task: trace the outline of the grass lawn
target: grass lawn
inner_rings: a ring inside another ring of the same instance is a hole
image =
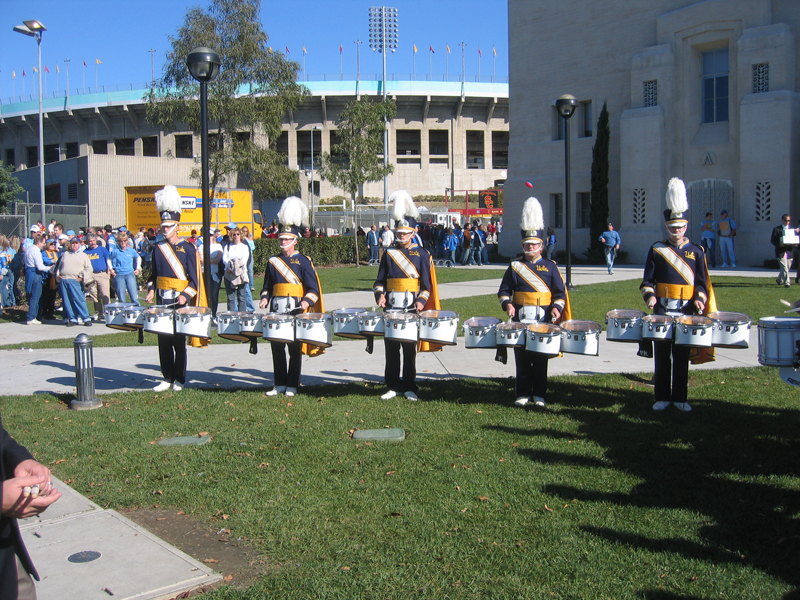
[[[620,599],[728,598],[733,599],[789,598],[800,583],[800,429],[797,392],[780,381],[774,369],[758,368],[721,371],[690,371],[693,414],[651,411],[652,390],[641,376],[607,375],[551,378],[548,411],[511,408],[511,380],[451,380],[425,385],[424,402],[377,401],[378,387],[361,384],[306,388],[292,400],[264,397],[260,392],[187,390],[178,394],[133,393],[104,396],[104,409],[77,413],[51,395],[0,398],[5,426],[61,479],[105,508],[156,507],[189,513],[253,547],[263,561],[259,582],[247,590],[228,588],[204,595],[211,599],[499,598]],[[402,443],[356,442],[348,436],[353,429],[404,427],[408,438]],[[155,446],[160,437],[211,432],[213,441],[202,447]]]
[[[323,294],[341,292],[367,290],[372,289],[378,271],[377,267],[363,266],[359,268],[351,266],[335,267],[319,268],[318,272]],[[492,279],[499,279],[503,277],[507,266],[499,265],[497,269],[474,269],[462,267],[446,268],[436,268],[437,283],[446,283]],[[257,284],[256,288],[260,291],[261,287]],[[259,283],[263,285],[263,278]]]

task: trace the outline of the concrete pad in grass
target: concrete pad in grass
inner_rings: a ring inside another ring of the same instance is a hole
[[[351,437],[355,440],[378,441],[403,441],[405,438],[405,431],[401,428],[386,428],[382,429],[356,430]]]

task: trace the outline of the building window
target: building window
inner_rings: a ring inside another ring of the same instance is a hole
[[[509,135],[509,131],[492,131],[492,168],[497,169],[508,169],[508,155]]]
[[[149,157],[159,157],[158,146],[158,136],[149,136],[142,138],[142,155]]]
[[[78,196],[78,183],[69,183],[67,187],[68,187],[68,200],[77,200]]]
[[[115,139],[115,155],[131,156],[135,156],[134,143],[134,138],[121,138],[119,139]]]
[[[331,148],[331,159],[333,163],[345,168],[349,168],[349,157],[347,154],[343,153],[337,148],[342,142],[340,135],[337,131],[329,131]]]
[[[57,144],[49,144],[44,146],[44,154],[45,164],[56,162],[60,161],[60,146]]]
[[[92,150],[94,154],[108,154],[108,145],[107,140],[92,140]]]
[[[61,204],[61,189],[60,184],[53,184],[45,186],[45,204]]]
[[[592,137],[593,133],[593,126],[592,105],[592,101],[582,101],[580,104],[580,114],[581,124],[579,137]]]
[[[15,150],[13,149],[6,149],[5,154],[5,162],[7,166],[14,170],[16,169]]]
[[[289,162],[288,158],[289,146],[288,132],[283,130],[278,137],[276,141],[275,147],[276,151],[284,156],[284,160],[283,164],[288,166]],[[333,144],[333,141],[330,142]]]
[[[563,228],[564,207],[563,204],[563,194],[559,193],[555,194],[551,194],[550,198],[552,221],[552,226],[555,228]]]
[[[579,192],[577,195],[578,210],[577,219],[577,228],[590,228],[591,203],[591,194],[588,192]]]
[[[421,134],[420,130],[396,130],[396,151],[398,164],[420,164],[421,144]]]
[[[242,143],[250,141],[251,137],[251,133],[246,131],[247,132],[238,132],[235,134],[235,138],[237,142]]]
[[[26,148],[27,161],[26,164],[27,168],[34,168],[38,166],[38,146],[30,146]]]
[[[300,169],[311,170],[311,146],[312,148],[311,138],[313,134],[314,167],[319,167],[319,155],[321,151],[321,143],[322,139],[320,130],[304,130],[302,131],[297,131],[297,156],[298,166]]]
[[[565,124],[565,119],[561,117],[556,107],[554,107],[552,112],[554,120],[553,133],[553,140],[555,141],[564,140]]]
[[[209,154],[213,154],[220,150],[224,150],[224,135],[217,133],[208,133],[208,146]]]
[[[174,135],[175,145],[175,154],[176,158],[193,158],[193,135],[180,134],[182,135]]]
[[[702,119],[703,123],[723,122],[728,121],[728,99],[729,93],[728,88],[729,54],[727,49],[702,52],[703,72],[703,93],[702,100],[703,104]]]
[[[644,95],[644,107],[650,107],[658,105],[658,89],[657,80],[643,81]]]
[[[753,78],[753,94],[769,92],[769,63],[752,64]]]
[[[66,159],[77,158],[80,154],[80,147],[78,142],[67,142],[65,146],[65,153]]]
[[[466,167],[469,169],[484,169],[484,131],[466,131],[466,155],[467,163]]]
[[[429,160],[430,164],[449,164],[449,132],[446,130],[429,130]]]

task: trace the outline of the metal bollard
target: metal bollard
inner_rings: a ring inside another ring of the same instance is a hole
[[[85,334],[80,334],[73,340],[75,359],[76,385],[77,399],[70,401],[70,409],[81,410],[88,410],[102,407],[102,401],[95,396],[95,392],[92,348],[93,344],[92,338]]]

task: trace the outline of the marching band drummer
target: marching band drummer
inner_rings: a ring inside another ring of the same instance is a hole
[[[688,221],[684,215],[689,209],[684,182],[678,178],[672,178],[668,185],[664,215],[668,238],[653,244],[648,253],[640,290],[647,306],[657,315],[680,316],[702,314],[708,306],[711,313],[716,309],[707,269],[706,259],[703,249],[685,237]],[[665,410],[672,402],[679,411],[690,412],[692,408],[688,401],[688,369],[691,351],[691,347],[674,344],[670,341],[654,341],[654,372],[655,402],[652,408],[657,411]],[[640,350],[639,355],[646,355],[646,351]]]
[[[570,318],[569,300],[563,280],[555,262],[542,257],[543,240],[539,233],[544,227],[543,213],[538,199],[531,197],[524,204],[522,218],[522,236],[523,260],[513,261],[504,275],[498,294],[502,309],[506,312],[512,321],[556,323]],[[546,401],[548,361],[550,355],[529,351],[524,347],[514,347],[516,369],[515,406],[525,406],[532,398],[537,407],[546,407]]]
[[[393,216],[395,220],[395,248],[387,248],[381,258],[373,290],[377,304],[386,311],[419,312],[440,309],[435,271],[430,253],[414,241],[416,223],[419,213],[410,194],[405,190],[397,190],[389,198],[393,205]],[[418,349],[418,342],[392,340],[384,336],[385,354],[385,382],[389,390],[380,397],[386,400],[396,397],[401,392],[407,400],[418,401],[416,378],[416,356]],[[419,351],[435,351],[441,349],[441,345],[419,342]],[[403,357],[402,379],[401,374],[401,348]]]
[[[156,244],[153,251],[152,272],[148,284],[147,302],[151,304],[156,297],[159,304],[177,308],[189,305],[204,305],[203,283],[197,249],[189,242],[179,240],[178,233],[180,217],[182,212],[180,195],[175,186],[168,185],[155,193],[156,206],[161,216],[161,228],[164,238]],[[156,392],[163,392],[171,387],[175,391],[183,390],[186,380],[187,356],[185,335],[176,333],[172,335],[158,334],[159,356],[163,380],[152,389]]]
[[[299,227],[308,224],[308,209],[301,199],[293,196],[285,199],[278,214],[281,229],[278,235],[281,253],[269,259],[261,295],[260,308],[269,308],[270,313],[295,314],[301,312],[324,312],[321,288],[317,274],[311,259],[297,251]],[[321,355],[322,349],[296,341],[291,343],[270,341],[272,353],[274,376],[274,388],[266,392],[267,397],[283,393],[287,398],[296,395],[300,380],[303,353],[313,356]],[[288,367],[286,357],[287,349],[289,357]]]

